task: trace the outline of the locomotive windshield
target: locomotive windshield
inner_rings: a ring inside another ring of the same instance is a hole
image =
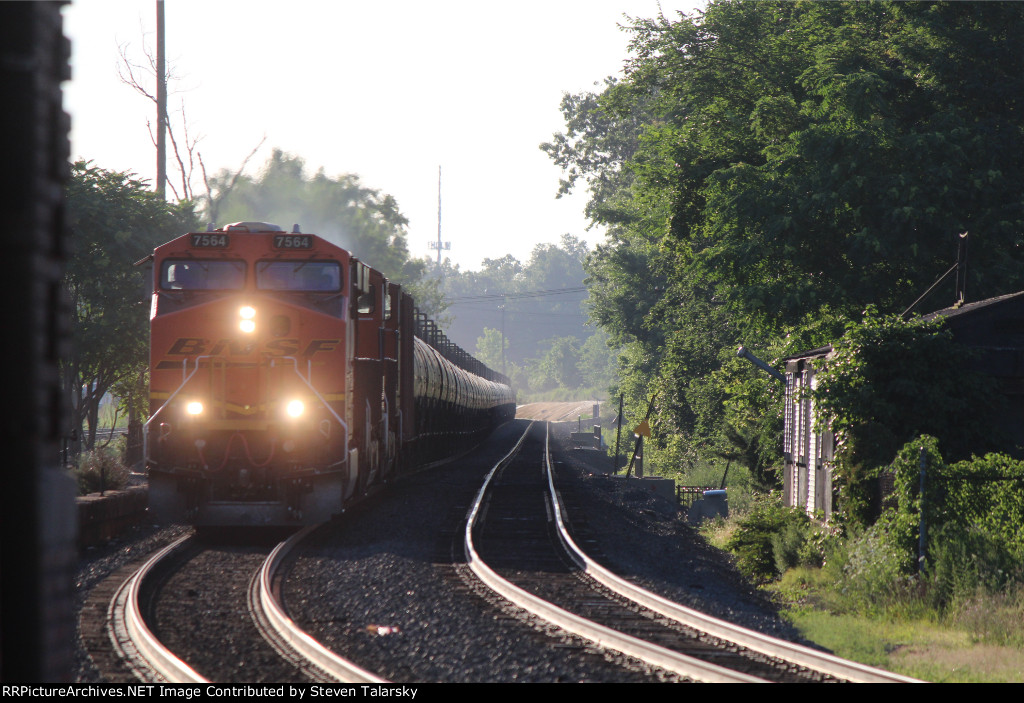
[[[341,267],[337,261],[278,261],[259,261],[256,266],[256,287],[263,290],[313,292],[337,292],[341,290]]]
[[[161,268],[161,287],[166,290],[217,290],[240,289],[245,285],[245,263],[241,261],[189,259],[181,260],[170,259],[164,261]]]

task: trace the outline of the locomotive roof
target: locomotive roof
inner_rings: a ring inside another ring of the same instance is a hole
[[[213,231],[221,231],[226,232],[230,231],[255,233],[262,232],[284,232],[283,228],[275,224],[271,223],[255,221],[242,221],[228,224]],[[299,226],[297,223],[293,228],[293,233],[300,233]]]

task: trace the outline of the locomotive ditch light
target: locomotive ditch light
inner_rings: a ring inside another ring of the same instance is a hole
[[[186,404],[186,410],[187,414],[191,416],[195,416],[200,415],[203,411],[203,404],[198,401],[191,401]]]
[[[304,412],[305,408],[303,402],[299,400],[291,400],[286,407],[286,412],[289,417],[296,418],[300,417]]]
[[[241,318],[239,325],[240,330],[245,333],[251,333],[255,331],[255,321],[256,309],[249,305],[239,308],[239,314]]]

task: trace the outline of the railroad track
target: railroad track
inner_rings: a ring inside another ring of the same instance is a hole
[[[566,529],[546,439],[538,438],[540,423],[522,434],[516,447],[496,463],[470,507],[471,488],[462,503],[465,529],[457,541],[465,544],[467,567],[457,556],[450,567],[441,566],[436,555],[421,566],[427,571],[450,568],[448,584],[474,582],[470,590],[480,596],[481,581],[501,595],[486,600],[505,600],[558,628],[531,626],[540,640],[556,639],[547,656],[576,656],[584,650],[613,652],[603,656],[583,655],[610,661],[609,667],[625,666],[621,674],[601,674],[615,680],[690,680],[713,681],[905,681],[909,680],[714,620],[621,581],[578,550]],[[269,681],[376,683],[437,680],[431,669],[418,669],[410,654],[428,656],[423,644],[403,641],[411,625],[380,647],[401,662],[387,677],[373,673],[389,669],[384,660],[370,658],[360,668],[330,650],[346,651],[339,636],[316,631],[316,619],[295,604],[297,626],[281,604],[285,570],[294,569],[288,553],[305,545],[309,529],[274,547],[246,548],[200,545],[193,539],[182,539],[156,555],[121,587],[110,608],[110,634],[135,677],[144,681],[246,683]],[[189,610],[207,613],[216,626],[211,635],[199,635],[195,619],[176,624],[177,615]],[[523,615],[505,615],[503,628],[522,627]],[[214,585],[194,575],[203,571],[225,574]],[[176,594],[178,605],[169,605],[152,595]],[[228,633],[216,630],[229,620],[236,623]],[[179,645],[191,641],[199,643],[198,652]],[[502,634],[503,647],[511,655],[509,638]],[[366,514],[387,521],[373,507]],[[472,594],[462,593],[453,599],[473,600]],[[426,640],[440,640],[434,630]],[[449,607],[432,600],[434,609]],[[347,632],[367,629],[355,624]],[[388,535],[406,545],[404,537]]]
[[[384,680],[336,656],[304,632],[286,615],[278,597],[282,563],[287,555],[313,528],[308,528],[271,548],[204,547],[192,534],[184,536],[153,555],[116,590],[108,612],[109,635],[120,658],[135,677],[141,681],[159,683],[262,682],[320,682],[380,683]],[[182,609],[195,608],[203,610],[201,629],[195,627],[195,618],[181,618]],[[197,576],[198,572],[221,574],[219,579]],[[228,631],[224,630],[224,620],[238,620]],[[247,573],[240,560],[256,566]],[[194,585],[181,587],[182,582]]]
[[[717,620],[652,594],[607,571],[579,549],[566,528],[563,508],[555,485],[547,431],[542,449],[531,447],[527,431],[515,449],[491,471],[473,506],[465,530],[466,553],[473,572],[497,593],[527,611],[583,638],[673,672],[686,680],[726,682],[811,681],[906,682],[914,679],[879,670]]]

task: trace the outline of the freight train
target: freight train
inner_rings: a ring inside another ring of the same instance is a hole
[[[515,415],[515,395],[508,381],[454,345],[415,306],[411,295],[345,250],[316,235],[260,222],[239,222],[212,231],[188,233],[158,247],[147,261],[152,267],[150,413],[144,432],[151,512],[157,520],[208,526],[303,525],[323,521],[398,474],[463,450]]]

